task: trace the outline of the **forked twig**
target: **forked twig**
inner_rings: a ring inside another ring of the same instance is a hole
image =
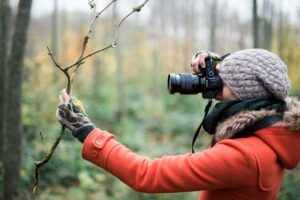
[[[71,90],[72,82],[75,76],[78,69],[83,63],[84,60],[94,55],[109,49],[116,47],[119,34],[119,30],[123,22],[131,15],[136,12],[139,12],[149,0],[145,0],[142,4],[136,7],[129,13],[123,17],[120,21],[116,26],[116,30],[114,39],[113,39],[112,43],[101,49],[95,51],[85,56],[84,55],[92,30],[95,20],[104,12],[114,3],[119,0],[113,0],[108,4],[99,12],[96,11],[96,3],[94,3],[94,0],[88,0],[88,4],[89,4],[93,12],[93,17],[91,21],[86,35],[83,40],[82,49],[80,55],[74,63],[66,67],[62,67],[56,60],[51,50],[47,46],[48,53],[53,63],[59,70],[63,72],[67,79],[67,93],[70,94]],[[63,136],[65,132],[65,126],[62,124],[59,136],[56,139],[47,155],[43,159],[39,161],[35,161],[35,175],[33,193],[34,195],[37,190],[39,182],[39,169],[47,163],[48,163]],[[74,68],[72,72],[69,71]]]
[[[67,71],[75,66],[76,66],[81,63],[86,59],[91,56],[101,52],[110,48],[113,48],[117,46],[117,42],[119,37],[119,31],[121,26],[126,19],[134,13],[136,12],[140,12],[141,10],[144,6],[149,0],[145,0],[144,3],[132,9],[133,10],[120,20],[120,21],[116,26],[115,36],[113,40],[110,44],[103,48],[95,51],[85,56],[80,59],[79,59],[74,63],[64,68],[67,70]],[[118,1],[116,0],[115,0],[111,2]]]

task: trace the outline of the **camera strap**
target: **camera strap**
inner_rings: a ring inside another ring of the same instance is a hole
[[[202,120],[202,121],[194,134],[194,136],[192,142],[192,153],[194,153],[194,145],[197,138],[200,132],[201,128],[203,125],[204,120],[207,115],[212,104],[212,99],[209,99],[209,101],[206,106],[205,109],[205,114]],[[199,51],[193,56],[196,57],[198,56],[198,54],[205,52],[208,54],[208,58],[215,60],[217,63],[223,61],[226,57],[230,55],[230,53],[226,54],[222,56],[217,55],[217,54],[207,51]]]
[[[222,62],[226,57],[230,55],[230,53],[228,53],[226,54],[222,56],[220,56],[222,57],[220,58]]]
[[[247,137],[253,135],[253,133],[261,129],[263,129],[276,123],[280,121],[282,121],[283,117],[282,115],[276,115],[272,116],[269,117],[265,118],[264,118],[256,122],[251,126],[246,128],[232,137],[232,138],[236,138]]]
[[[192,143],[192,153],[196,152],[194,150],[194,144],[200,132],[201,128],[203,124],[204,119],[207,115],[212,104],[212,99],[209,99],[209,101],[206,106],[205,109],[205,114],[202,120],[202,121],[194,134],[193,140]]]

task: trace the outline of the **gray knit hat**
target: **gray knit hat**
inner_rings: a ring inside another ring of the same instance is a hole
[[[223,81],[232,91],[241,100],[258,97],[274,96],[280,99],[285,99],[288,95],[290,88],[290,81],[288,77],[287,71],[287,67],[279,57],[272,53],[266,50],[260,49],[248,49],[244,50],[238,51],[228,56],[222,61],[219,75]]]

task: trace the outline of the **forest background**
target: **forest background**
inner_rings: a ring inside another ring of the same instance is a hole
[[[224,54],[247,48],[265,48],[279,55],[287,65],[292,83],[291,95],[300,97],[300,73],[299,69],[300,53],[300,2],[295,0],[197,0],[150,0],[141,12],[130,17],[121,27],[118,46],[89,58],[79,70],[73,86],[73,94],[84,102],[88,115],[97,126],[116,134],[117,139],[139,154],[151,158],[173,154],[182,154],[191,151],[191,142],[193,135],[203,116],[203,112],[207,101],[202,99],[201,95],[180,96],[167,94],[167,77],[169,73],[191,72],[190,65],[191,56],[197,51],[205,49]],[[12,73],[18,77],[8,75],[8,70],[1,68],[1,85],[10,85],[10,94],[1,87],[1,94],[0,143],[1,199],[33,199],[32,194],[34,171],[34,161],[42,158],[49,150],[60,130],[60,126],[54,116],[60,91],[67,86],[64,75],[55,68],[45,47],[50,47],[58,61],[65,64],[70,64],[79,56],[82,45],[82,40],[87,31],[92,15],[86,0],[42,1],[34,0],[31,7],[30,23],[27,31],[23,30],[27,40],[23,63],[19,64],[21,70]],[[198,192],[171,194],[144,194],[133,191],[113,176],[85,161],[81,157],[81,144],[67,132],[56,151],[51,161],[41,169],[40,184],[36,198],[43,200],[71,199],[75,200],[90,199],[128,199],[132,200],[155,199],[197,199]],[[116,22],[142,1],[122,1],[117,2],[97,20],[87,48],[87,53],[101,48],[113,41]],[[16,26],[19,0],[1,0],[1,34],[6,31],[6,39],[1,38],[1,55],[5,44],[8,50],[6,54],[11,55],[9,64],[18,60],[13,51],[14,32],[20,24]],[[300,200],[300,166],[298,168],[287,172],[279,196],[281,200]],[[196,145],[198,150],[206,148],[209,142],[209,136],[201,135]],[[19,81],[21,96],[14,96],[14,91],[18,91],[17,84],[9,84],[14,78]],[[20,109],[9,104],[15,98],[19,98]],[[111,1],[100,1],[96,3],[100,8]],[[13,115],[21,115],[20,121],[15,123]],[[8,179],[5,173],[5,166],[11,170]],[[18,127],[20,123],[20,131],[14,131],[13,127]],[[6,126],[12,128],[10,132],[2,128]],[[5,93],[9,96],[8,100],[3,99]],[[10,16],[5,23],[5,17]],[[12,120],[7,120],[10,114]]]

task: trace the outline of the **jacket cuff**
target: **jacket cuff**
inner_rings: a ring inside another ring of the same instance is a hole
[[[101,130],[97,128],[96,128],[88,135],[83,144],[82,155],[83,159],[87,160],[102,168],[107,169],[106,165],[107,159],[108,158],[111,151],[115,146],[119,144],[115,139],[114,135],[106,131]]]
[[[86,138],[90,133],[94,128],[95,130],[95,125],[91,124],[93,125],[88,125],[81,127],[75,131],[72,131],[72,135],[78,139],[82,144]]]

